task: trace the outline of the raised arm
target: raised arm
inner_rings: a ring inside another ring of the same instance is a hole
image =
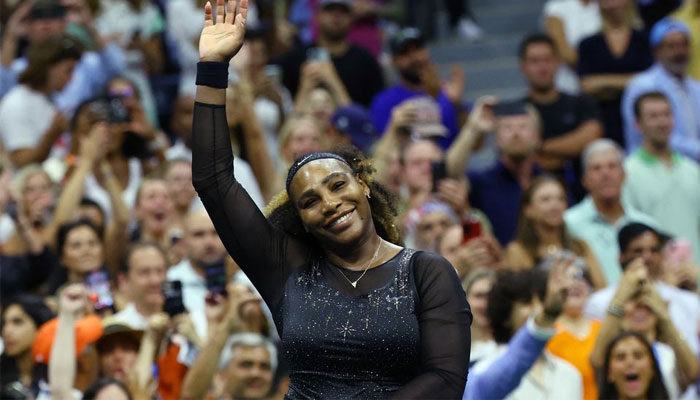
[[[200,38],[200,59],[194,115],[192,143],[193,157],[193,183],[219,234],[229,253],[249,277],[270,307],[274,308],[281,299],[284,281],[293,268],[300,266],[308,259],[308,249],[298,241],[292,240],[269,223],[243,188],[233,177],[233,159],[225,110],[228,62],[242,46],[247,12],[247,0],[241,0],[239,14],[234,17],[237,1],[228,0],[228,12],[224,13],[224,0],[217,0],[218,15],[214,16],[210,2],[205,7],[205,25]]]
[[[467,165],[472,152],[476,147],[486,133],[488,133],[494,129],[494,119],[491,107],[497,102],[494,96],[486,96],[479,99],[465,125],[463,126],[456,139],[447,151],[446,158],[447,171],[449,176],[453,178],[460,178],[464,176],[464,171]]]

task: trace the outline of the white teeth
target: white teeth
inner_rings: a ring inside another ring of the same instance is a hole
[[[350,218],[351,213],[349,213],[337,219],[331,223],[331,227],[335,225],[343,222]]]

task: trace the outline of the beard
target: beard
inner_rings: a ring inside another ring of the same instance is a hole
[[[348,30],[340,29],[334,27],[329,29],[322,29],[320,33],[326,41],[333,43],[343,42],[346,38]]]
[[[403,69],[399,69],[398,71],[402,79],[411,84],[415,85],[419,85],[423,82],[420,74],[417,69],[411,68],[405,68]]]

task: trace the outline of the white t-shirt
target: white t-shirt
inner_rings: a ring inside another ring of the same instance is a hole
[[[57,110],[47,96],[31,89],[25,85],[16,85],[0,102],[0,137],[6,150],[10,152],[24,148],[31,148],[37,146],[51,125]]]
[[[602,20],[600,14],[597,0],[590,0],[586,6],[582,0],[550,0],[545,4],[544,11],[544,17],[556,17],[562,21],[567,42],[571,46],[576,48],[581,40],[598,32],[602,26]]]
[[[112,206],[109,194],[99,183],[94,175],[91,172],[86,178],[84,186],[84,196],[98,203],[104,212],[108,219],[112,217]],[[142,176],[141,161],[132,157],[129,161],[129,179],[127,187],[122,191],[122,198],[129,210],[133,210],[135,205],[136,197]]]

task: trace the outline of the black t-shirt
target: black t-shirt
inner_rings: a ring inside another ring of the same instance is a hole
[[[372,55],[364,49],[351,44],[345,54],[331,59],[340,78],[353,101],[368,108],[374,95],[384,89],[383,75],[380,66]],[[307,58],[307,51],[317,45],[299,46],[293,49],[276,62],[282,68],[282,82],[293,95],[297,93],[301,72],[301,67]]]
[[[551,103],[537,103],[528,97],[524,100],[535,106],[540,115],[542,123],[542,140],[544,141],[564,135],[579,127],[583,123],[593,120],[600,120],[598,107],[593,99],[586,95],[571,95],[561,92],[558,99]],[[551,171],[562,178],[573,197],[573,201],[577,202],[585,196],[585,191],[580,183],[581,171],[580,157],[578,156],[567,161],[562,171]]]
[[[589,37],[579,43],[579,60],[577,71],[580,77],[598,74],[626,74],[640,72],[650,67],[653,63],[652,53],[649,42],[647,32],[633,30],[625,53],[620,57],[616,57],[612,54],[603,34],[600,33]],[[615,141],[625,148],[621,110],[621,102],[622,92],[616,98],[598,102],[601,114],[601,119],[605,129],[605,136]]]

